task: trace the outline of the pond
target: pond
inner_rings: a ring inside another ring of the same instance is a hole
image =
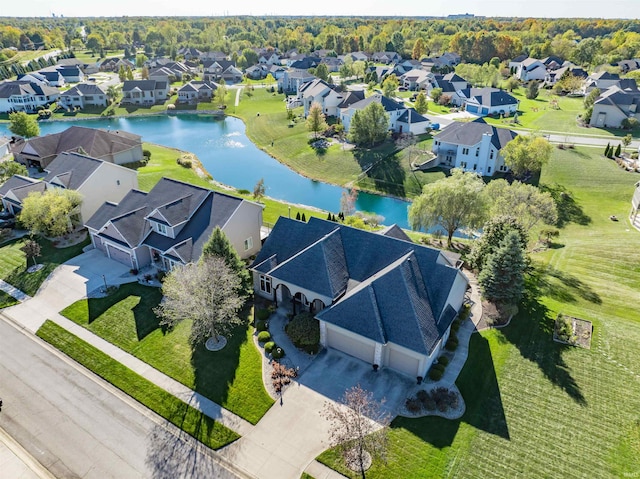
[[[59,132],[73,125],[127,131],[142,136],[143,141],[173,147],[196,154],[206,169],[216,181],[229,185],[237,189],[251,190],[260,178],[264,179],[268,196],[295,204],[308,205],[338,213],[340,206],[340,199],[344,188],[303,177],[279,162],[255,146],[245,134],[245,126],[242,120],[233,117],[219,118],[208,115],[162,115],[155,116],[89,120],[40,122],[41,135]],[[356,206],[357,210],[377,213],[385,218],[384,223],[389,225],[395,223],[404,228],[408,228],[407,211],[409,203],[398,199],[360,192]],[[10,136],[6,124],[1,124],[0,135]]]

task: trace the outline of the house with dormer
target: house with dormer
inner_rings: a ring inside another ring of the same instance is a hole
[[[235,67],[235,62],[228,60],[205,60],[203,63],[203,79],[207,82],[219,82],[223,80],[227,83],[236,83],[242,81],[243,77],[242,71]]]
[[[75,108],[83,109],[88,106],[95,106],[106,107],[108,103],[108,98],[106,90],[100,85],[93,83],[81,83],[65,91],[60,96],[58,104],[68,110]]]
[[[311,312],[319,324],[322,347],[335,349],[382,368],[389,368],[414,378],[423,378],[449,337],[451,324],[461,309],[469,282],[463,273],[440,250],[416,244],[396,236],[391,229],[384,230],[383,234],[358,229],[312,217],[308,223],[280,217],[252,265],[255,294],[295,312],[306,310]]]
[[[170,270],[179,265],[184,265],[198,260],[206,243],[215,227],[220,227],[243,259],[259,253],[261,246],[260,229],[262,225],[262,215],[263,205],[230,195],[171,179],[163,178],[147,193],[133,188],[118,202],[105,202],[85,224],[89,232],[92,244],[110,258],[136,269],[151,265],[164,270]]]
[[[377,52],[373,53],[371,59],[375,62],[386,64],[396,63],[401,61],[402,57],[396,52],[389,51],[385,52]]]
[[[398,133],[424,134],[432,126],[428,119],[418,113],[412,108],[408,108],[401,103],[380,94],[375,94],[362,100],[340,109],[340,118],[346,132],[348,132],[350,127],[351,121],[356,112],[362,110],[374,102],[381,104],[385,112],[389,118],[389,130]]]
[[[19,111],[24,111],[28,113],[32,113],[37,111],[39,107],[47,107],[58,100],[61,91],[57,88],[29,81],[21,81],[4,81],[0,82],[0,113],[5,113]]]
[[[191,81],[178,89],[178,99],[180,103],[194,104],[201,101],[206,102],[210,101],[213,97],[214,92],[217,87],[215,84],[211,84],[203,81]]]
[[[625,119],[634,118],[640,120],[640,92],[634,79],[624,79],[618,84],[610,87],[600,93],[593,105],[593,109],[590,121],[590,126],[601,128],[605,127],[612,128],[621,128]]]
[[[169,82],[166,80],[156,80],[151,79],[147,80],[128,80],[123,83],[122,91],[123,97],[120,104],[142,105],[147,106],[164,103],[167,99],[169,95]]]
[[[17,215],[21,210],[24,199],[33,192],[41,193],[52,188],[66,189],[77,191],[82,197],[79,220],[81,225],[83,219],[89,219],[105,201],[119,202],[131,189],[138,187],[137,171],[77,153],[65,152],[58,155],[45,169],[46,176],[41,180],[15,175],[6,182],[0,189],[0,196],[4,209]]]
[[[519,104],[519,100],[505,91],[495,88],[486,87],[482,88],[468,88],[457,92],[467,112],[481,116],[496,115],[511,115],[517,112]]]
[[[304,116],[306,117],[312,104],[316,103],[321,106],[323,112],[326,116],[339,117],[341,109],[364,99],[364,91],[339,92],[335,86],[328,83],[321,79],[317,78],[300,86],[298,90],[298,98],[304,109]]]
[[[503,128],[498,128],[485,122],[481,117],[471,122],[454,122],[435,136],[432,148],[436,158],[428,167],[442,166],[448,168],[457,168],[476,173],[482,176],[492,176],[498,173],[504,173],[508,171],[501,152],[505,145],[517,136],[516,132]]]

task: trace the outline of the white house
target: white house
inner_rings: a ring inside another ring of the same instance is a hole
[[[479,116],[513,114],[517,112],[519,104],[519,100],[505,91],[494,88],[486,87],[482,88],[468,88],[457,92],[467,112],[479,115]]]
[[[98,106],[107,107],[108,101],[107,92],[99,85],[91,83],[81,83],[63,92],[60,96],[59,104],[67,109],[71,109],[77,107],[83,109],[87,106]]]
[[[130,81],[124,81],[122,89],[123,97],[121,103],[124,104],[151,105],[163,103],[167,100],[169,91],[169,85],[167,81],[149,80],[132,80]]]
[[[0,113],[4,113],[16,111],[24,111],[29,113],[38,111],[38,107],[46,107],[58,100],[60,93],[58,88],[48,86],[26,81],[4,81],[0,83]]]
[[[341,109],[364,99],[364,91],[342,92],[338,92],[335,87],[318,78],[300,86],[298,93],[298,101],[303,105],[305,118],[308,114],[310,108],[313,103],[317,103],[323,108],[323,113],[327,116],[339,117]]]
[[[437,134],[434,140],[432,150],[438,160],[431,167],[439,165],[454,168],[458,168],[484,176],[492,176],[497,173],[509,171],[500,152],[505,145],[517,136],[515,132],[502,128],[497,128],[488,124],[483,119],[479,118],[471,122],[454,122]]]
[[[430,126],[430,122],[425,118],[414,110],[380,94],[375,94],[371,96],[345,107],[340,109],[340,118],[346,132],[349,131],[351,121],[356,112],[364,109],[370,104],[374,102],[380,103],[389,117],[389,129],[398,133],[409,133],[420,134],[425,133]]]
[[[527,57],[527,58],[519,62],[512,62],[509,64],[515,68],[515,76],[520,80],[526,82],[535,80],[536,81],[540,81],[544,80],[547,72],[547,67],[542,61],[534,58]]]

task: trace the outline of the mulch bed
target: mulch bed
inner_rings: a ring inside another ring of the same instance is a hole
[[[589,321],[565,315],[559,314],[555,322],[554,329],[553,340],[560,343],[590,349],[591,340],[593,331],[592,323]],[[563,323],[569,327],[569,332],[565,329],[563,332]]]

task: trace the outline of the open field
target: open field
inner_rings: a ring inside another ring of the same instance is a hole
[[[117,292],[106,298],[81,300],[67,307],[61,314],[182,383],[254,424],[265,414],[274,401],[267,395],[262,382],[262,359],[252,340],[252,328],[246,326],[236,328],[226,347],[218,352],[207,351],[202,344],[192,349],[189,338],[192,323],[186,320],[171,330],[161,326],[153,310],[162,298],[161,289],[131,283],[120,286]],[[241,312],[246,325],[252,317],[252,309],[248,307]]]
[[[376,463],[367,478],[504,477],[600,477],[630,477],[640,471],[640,340],[640,233],[631,227],[626,219],[636,175],[625,172],[593,150],[580,149],[555,152],[552,160],[543,172],[539,183],[560,198],[561,234],[550,250],[532,255],[534,269],[529,281],[529,294],[509,327],[473,335],[469,358],[457,383],[467,404],[467,411],[460,421],[450,421],[436,418],[396,419],[391,428],[391,444],[387,466]],[[590,351],[552,342],[553,322],[558,312],[593,321],[594,333]],[[329,450],[320,459],[339,468],[337,458]],[[610,222],[609,215],[618,215],[619,222]]]

